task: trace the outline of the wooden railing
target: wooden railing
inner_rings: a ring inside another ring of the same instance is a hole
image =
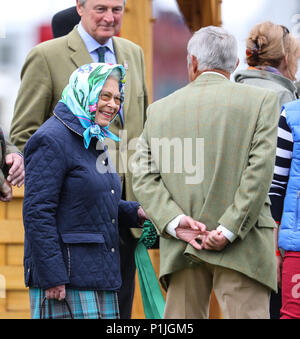
[[[23,262],[24,240],[24,231],[22,219],[22,208],[24,192],[23,189],[14,189],[14,198],[10,203],[4,203],[0,202],[0,319],[18,319],[29,318],[30,314],[28,290],[25,287],[24,283]]]

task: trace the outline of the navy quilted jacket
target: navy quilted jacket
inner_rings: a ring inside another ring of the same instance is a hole
[[[25,182],[25,193],[23,211],[25,234],[25,252],[24,257],[25,279],[26,286],[37,287],[44,289],[65,284],[70,288],[81,289],[106,290],[118,290],[121,285],[118,226],[123,227],[138,227],[137,213],[138,203],[121,201],[121,186],[119,177],[110,162],[105,146],[94,138],[88,150],[84,148],[82,135],[84,130],[79,121],[68,109],[63,103],[57,103],[54,116],[47,120],[28,141],[24,150],[25,169],[26,173]]]

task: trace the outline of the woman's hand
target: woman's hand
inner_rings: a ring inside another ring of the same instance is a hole
[[[8,182],[14,186],[17,185],[20,187],[24,184],[25,171],[24,168],[24,162],[23,158],[20,154],[16,153],[11,153],[6,156],[6,164],[10,167],[9,172],[9,174],[7,178]]]
[[[140,205],[137,212],[139,221],[141,225],[143,225],[146,219],[147,220],[149,219],[144,211]]]
[[[65,285],[61,285],[59,286],[55,286],[57,287],[50,288],[46,290],[46,298],[49,299],[56,299],[60,301],[64,300],[66,296],[66,292]]]

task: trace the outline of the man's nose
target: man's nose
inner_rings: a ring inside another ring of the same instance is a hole
[[[106,22],[111,23],[114,21],[114,18],[112,10],[107,10],[105,14],[104,19]]]

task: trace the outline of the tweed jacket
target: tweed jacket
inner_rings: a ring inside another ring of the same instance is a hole
[[[270,213],[270,202],[267,195],[271,183],[275,159],[279,103],[275,93],[259,88],[234,83],[217,74],[205,73],[191,83],[167,97],[149,106],[147,122],[138,144],[133,181],[134,194],[160,233],[160,279],[166,289],[168,284],[168,275],[187,267],[192,267],[200,262],[206,262],[238,271],[275,290],[277,290],[274,238],[273,228],[277,227]],[[214,230],[221,224],[239,237],[220,252],[203,250],[198,252],[191,245],[171,237],[166,232],[167,224],[180,214],[185,214],[205,224],[208,230]]]
[[[68,35],[42,43],[33,48],[27,57],[21,73],[21,84],[15,105],[14,114],[10,132],[12,142],[22,150],[29,137],[53,114],[54,107],[61,98],[62,91],[68,83],[70,75],[79,67],[92,61],[84,43],[79,34],[76,26]],[[122,180],[126,185],[126,199],[133,200],[131,180],[131,174],[127,169],[127,162],[134,152],[131,148],[128,152],[126,142],[138,137],[142,131],[146,115],[146,109],[148,102],[145,82],[144,59],[142,49],[135,44],[123,38],[112,37],[118,63],[124,65],[126,69],[126,81],[124,111],[124,127],[117,118],[110,127],[111,132],[118,135],[122,130],[121,143],[109,142],[108,146],[112,160]],[[118,153],[121,148],[122,152]]]
[[[237,82],[269,89],[273,90],[277,93],[279,100],[280,108],[286,103],[298,99],[297,89],[293,82],[287,78],[267,71],[249,69],[247,70],[240,71],[235,74],[235,81]]]

